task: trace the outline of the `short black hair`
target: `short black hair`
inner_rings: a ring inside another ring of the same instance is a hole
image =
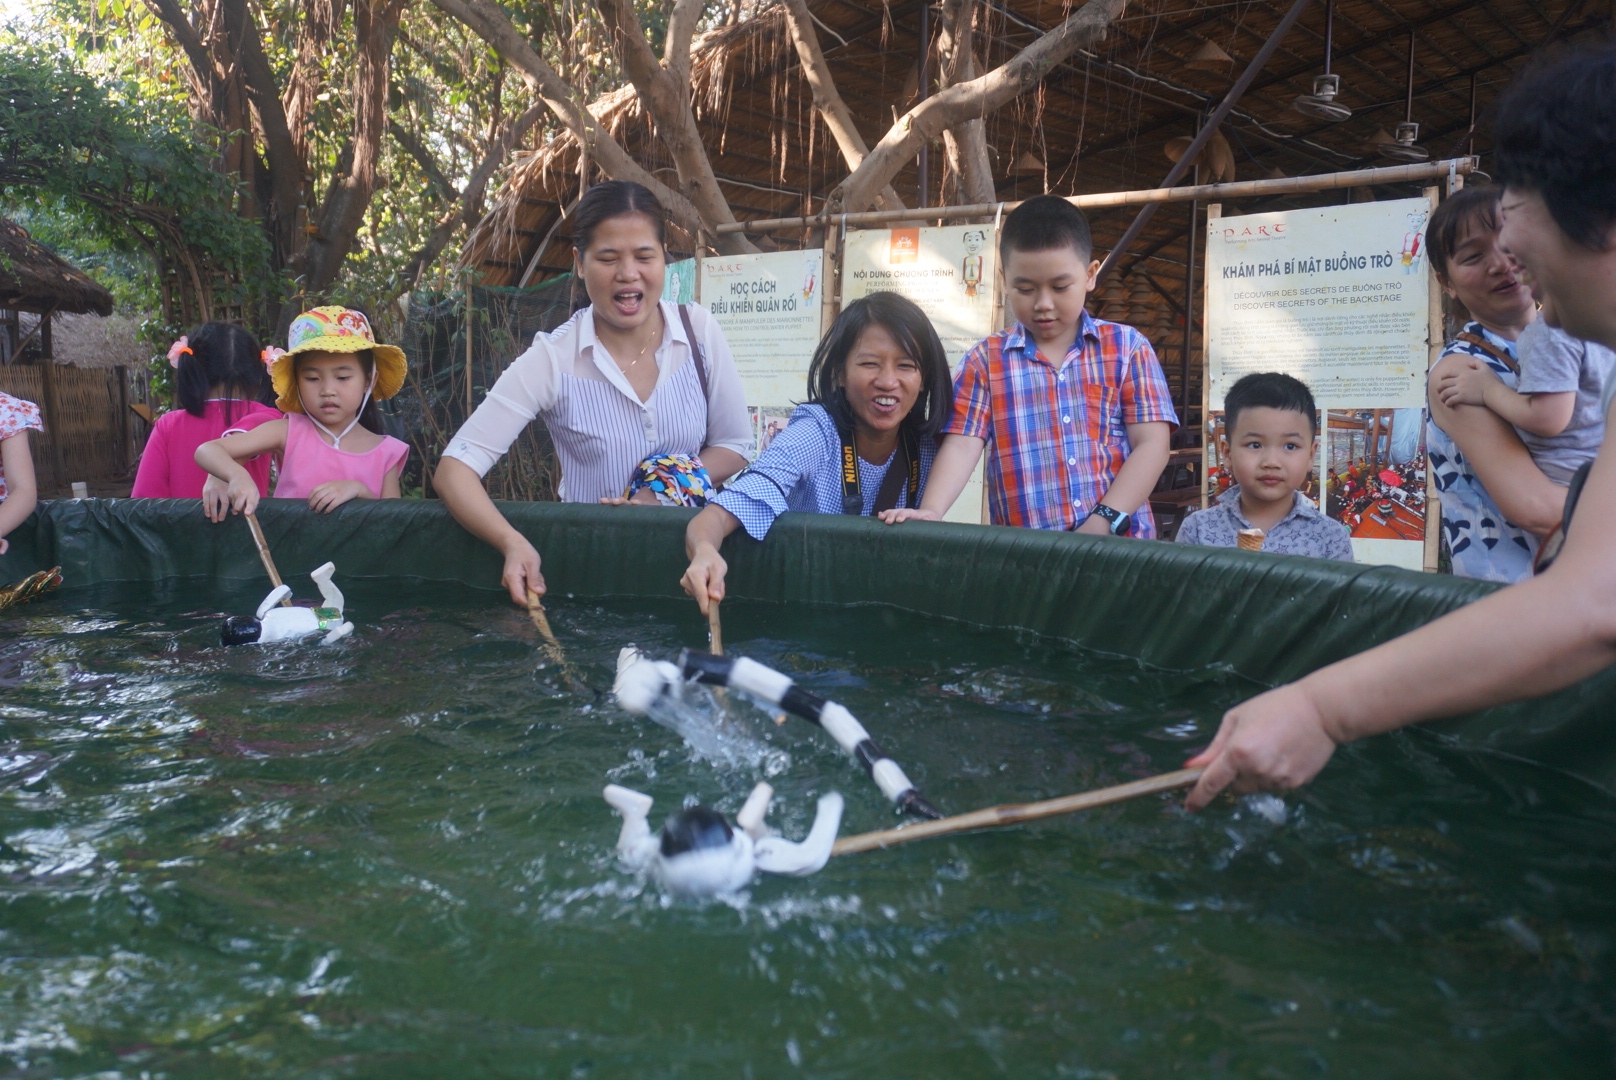
[[[1564,52],[1519,78],[1497,101],[1495,127],[1496,177],[1502,185],[1539,193],[1556,223],[1572,241],[1589,250],[1604,251],[1610,247],[1616,216],[1616,46],[1607,45]]]
[[[1251,373],[1239,379],[1226,393],[1224,405],[1225,437],[1231,437],[1240,413],[1251,408],[1265,407],[1285,411],[1301,412],[1306,418],[1311,436],[1317,436],[1316,402],[1308,386],[1294,377],[1276,372]]]
[[[903,350],[919,364],[922,380],[921,391],[912,410],[901,423],[919,435],[940,436],[952,409],[953,385],[946,352],[927,315],[911,300],[892,292],[878,291],[852,302],[841,311],[817,347],[807,374],[808,403],[822,405],[840,430],[851,431],[854,418],[846,400],[842,380],[848,359],[862,332],[875,324],[887,330]]]
[[[1426,247],[1432,268],[1445,281],[1448,276],[1448,263],[1456,247],[1469,232],[1477,228],[1495,234],[1499,229],[1498,203],[1501,189],[1491,185],[1477,185],[1464,188],[1442,201],[1433,213],[1426,229]]]
[[[1001,230],[999,244],[1001,260],[1006,260],[1012,252],[1034,252],[1071,247],[1085,263],[1092,256],[1093,244],[1089,222],[1083,212],[1064,199],[1053,195],[1039,195],[1025,201],[1006,217]]]

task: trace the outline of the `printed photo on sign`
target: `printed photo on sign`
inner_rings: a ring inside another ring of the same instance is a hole
[[[1207,445],[1207,493],[1209,504],[1214,502],[1234,484],[1234,477],[1230,474],[1224,452],[1226,433],[1224,412],[1217,411],[1209,414],[1208,429],[1210,433]],[[1316,459],[1300,491],[1317,507],[1321,495],[1318,463]],[[1316,424],[1322,432],[1322,418],[1316,413]]]
[[[1426,516],[1426,481],[1423,409],[1389,409],[1329,410],[1326,462],[1327,516],[1348,526],[1355,541],[1424,541]]]

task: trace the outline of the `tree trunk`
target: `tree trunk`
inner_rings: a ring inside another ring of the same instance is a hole
[[[694,236],[706,228],[701,214],[690,200],[667,186],[633,160],[626,150],[602,127],[597,118],[575,98],[573,89],[542,59],[493,0],[431,0],[440,10],[463,22],[488,43],[508,64],[520,71],[532,91],[571,132],[586,156],[612,178],[637,182],[651,190],[679,226]]]
[[[683,189],[697,209],[709,230],[717,224],[730,224],[736,220],[716,179],[690,104],[690,86],[688,75],[682,85],[656,58],[647,41],[630,0],[595,0],[596,7],[613,38],[617,53],[637,93],[641,105],[653,120],[660,139],[669,148]],[[720,237],[719,246],[725,253],[758,252],[758,248],[740,232]],[[688,73],[688,38],[683,57],[674,57],[674,68]]]
[[[963,204],[976,204],[996,201],[996,192],[985,134],[985,123],[982,116],[965,119],[943,132],[945,151],[959,189],[959,199]],[[942,62],[939,83],[940,89],[972,81],[977,77],[974,40],[974,23],[976,11],[974,0],[944,0],[938,46]]]
[[[393,0],[355,0],[353,15],[358,46],[354,77],[355,120],[346,169],[339,167],[319,213],[317,230],[309,241],[301,267],[304,292],[317,296],[331,285],[354,244],[372,198],[380,183],[379,160],[386,119],[392,35],[401,7]]]
[[[911,109],[897,121],[858,168],[831,192],[832,213],[861,212],[872,205],[880,189],[888,184],[927,141],[938,137],[945,130],[970,119],[984,117],[1037,85],[1053,67],[1079,49],[1101,39],[1112,22],[1121,14],[1127,0],[1090,0],[1058,26],[1035,41],[998,68],[975,79],[947,88]]]
[[[804,75],[812,91],[816,107],[837,144],[850,171],[858,168],[868,153],[868,148],[835,84],[828,65],[824,57],[806,0],[785,0],[784,7],[788,30],[799,57]],[[904,209],[904,204],[888,183],[878,195],[878,202],[882,210]]]

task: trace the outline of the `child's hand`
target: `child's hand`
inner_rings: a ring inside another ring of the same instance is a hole
[[[1104,518],[1097,514],[1091,514],[1083,523],[1074,530],[1078,533],[1099,536],[1107,536],[1111,535],[1110,523]]]
[[[249,514],[255,511],[260,498],[256,483],[243,472],[243,476],[226,483],[213,477],[205,483],[203,491],[204,511],[209,520],[218,523],[224,521],[228,513]]]
[[[308,499],[309,509],[323,513],[329,513],[339,505],[357,498],[373,498],[371,490],[362,482],[354,480],[323,482],[311,490]]]
[[[885,524],[892,525],[911,520],[920,521],[942,521],[941,515],[932,510],[900,508],[881,511],[878,516]]]
[[[1463,367],[1448,371],[1439,379],[1437,387],[1438,397],[1444,405],[1451,408],[1463,404],[1485,406],[1485,395],[1489,385],[1502,382],[1488,366],[1476,359],[1469,359]]]

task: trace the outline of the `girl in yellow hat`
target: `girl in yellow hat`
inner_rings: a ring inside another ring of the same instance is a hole
[[[399,476],[408,454],[408,445],[383,433],[373,402],[390,398],[403,387],[406,369],[405,355],[399,347],[376,343],[367,318],[361,311],[329,305],[304,312],[289,326],[287,351],[272,358],[270,369],[279,407],[287,416],[231,438],[204,443],[196,452],[195,461],[225,485],[222,493],[212,485],[204,491],[204,509],[211,521],[222,521],[227,513],[252,513],[260,497],[242,461],[269,451],[281,455],[281,467],[274,498],[306,498],[311,509],[325,513],[354,498],[399,498]]]

